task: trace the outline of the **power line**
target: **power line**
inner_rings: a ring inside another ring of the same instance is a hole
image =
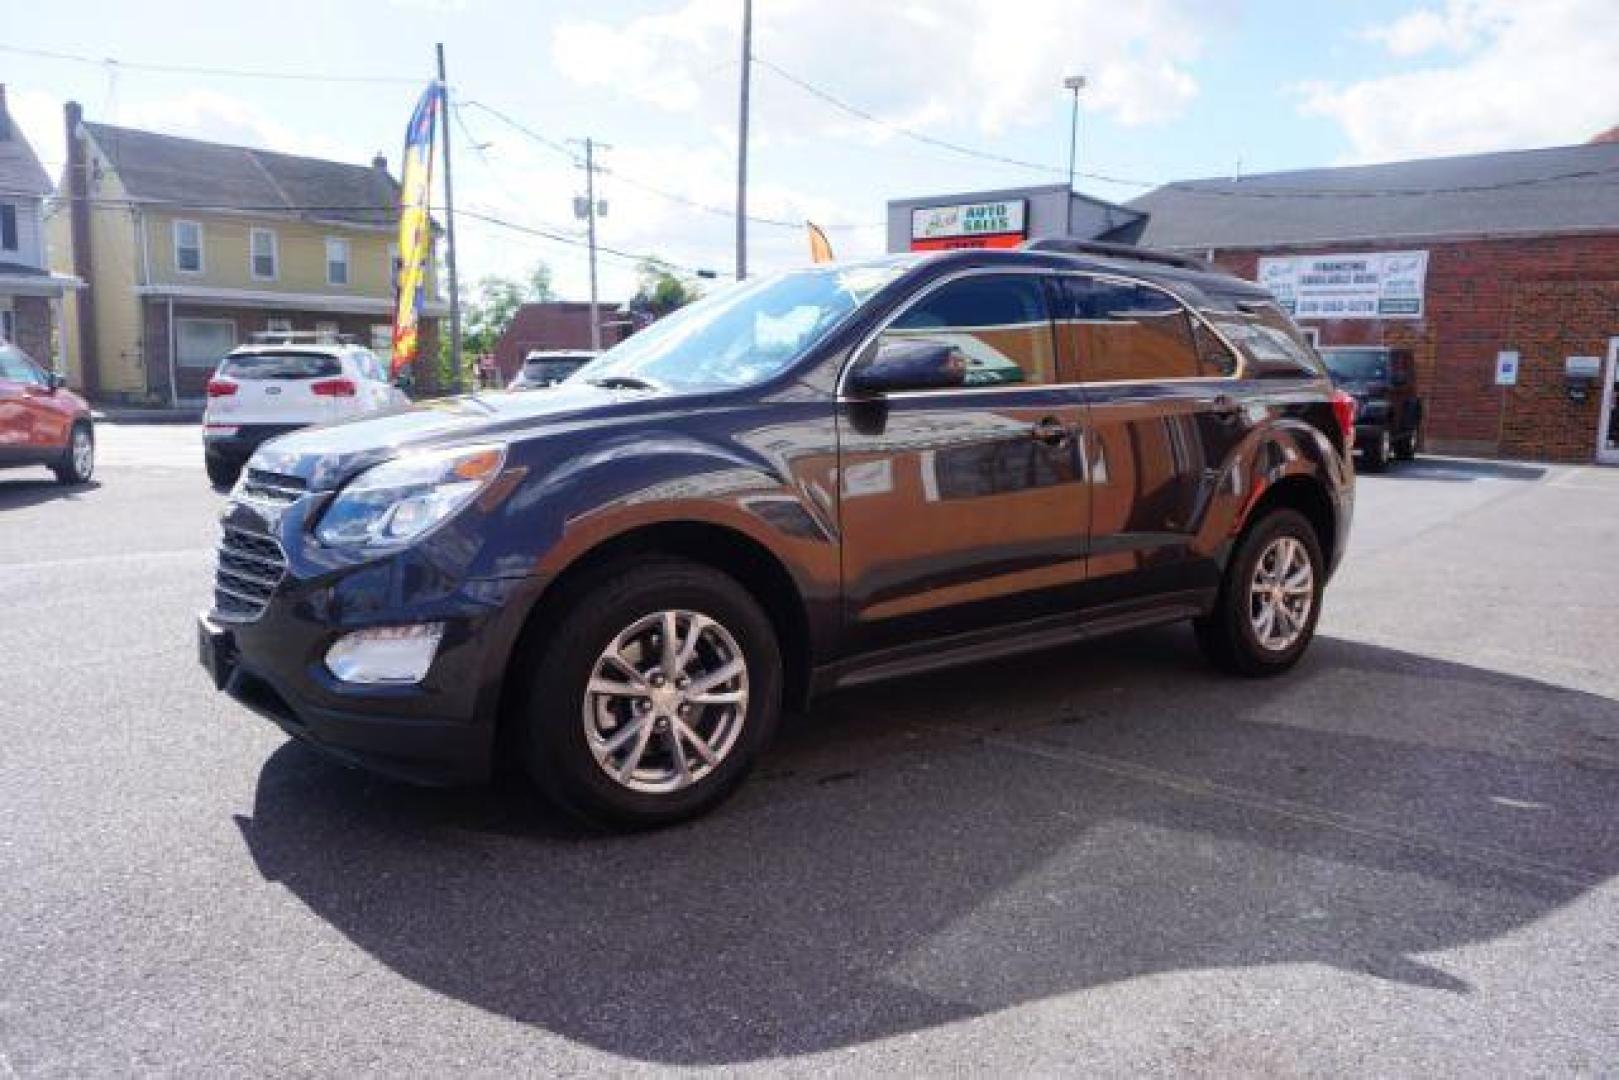
[[[653,185],[615,169],[598,165],[598,171],[626,185],[709,214],[729,219],[735,219],[735,211],[703,202],[697,199]],[[551,138],[520,122],[503,112],[481,102],[470,101],[461,103],[463,107],[478,108],[510,127],[579,165],[581,160],[575,152],[557,140]],[[757,224],[796,230],[804,228],[804,219],[792,220],[749,214],[746,219]],[[880,227],[884,222],[857,223],[859,222],[824,222],[827,228],[847,228]]]
[[[425,81],[419,77],[306,73],[161,64],[121,60],[111,57],[99,58],[78,54],[0,44],[0,52],[45,59],[158,73],[289,81],[359,84],[399,84],[418,85]]]
[[[892,122],[847,102],[785,70],[768,60],[755,55],[754,62],[807,93],[840,110],[862,120],[918,142],[974,158],[1056,175],[1067,176],[1067,169],[999,154],[935,137]],[[1074,175],[1101,182],[1146,188],[1162,186],[1155,182],[1088,172],[1079,172]]]

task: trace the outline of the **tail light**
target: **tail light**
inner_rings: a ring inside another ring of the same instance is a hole
[[[235,395],[238,390],[238,384],[231,380],[219,378],[211,378],[206,385],[206,395],[210,398],[225,397]]]
[[[1335,390],[1331,398],[1331,404],[1335,420],[1337,422],[1346,452],[1352,450],[1354,443],[1354,422],[1356,410],[1356,402],[1353,396],[1344,390]]]
[[[351,380],[346,378],[336,378],[313,382],[310,386],[311,392],[317,396],[332,397],[352,397],[356,395],[357,391],[355,383]]]

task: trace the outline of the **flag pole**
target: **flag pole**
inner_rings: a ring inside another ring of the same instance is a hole
[[[438,78],[440,85],[442,112],[442,150],[444,174],[446,225],[447,234],[446,263],[450,296],[451,351],[452,365],[450,392],[461,393],[463,376],[460,301],[458,288],[450,138],[450,104],[443,45],[438,42],[436,49]]]

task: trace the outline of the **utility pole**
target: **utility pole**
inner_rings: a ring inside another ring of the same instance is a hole
[[[436,46],[438,77],[441,89],[442,127],[442,141],[445,194],[447,239],[446,262],[450,295],[451,347],[452,369],[450,390],[453,395],[461,392],[463,377],[460,300],[458,287],[450,139],[450,104],[443,45],[439,42]]]
[[[605,201],[598,202],[595,193],[594,180],[597,170],[594,159],[596,149],[612,149],[606,144],[600,144],[588,137],[582,141],[585,154],[583,166],[586,173],[586,195],[581,208],[580,200],[575,199],[575,216],[584,218],[587,222],[590,291],[589,312],[591,347],[593,351],[601,351],[601,322],[599,312],[596,223],[598,215],[605,216],[606,206]]]
[[[1072,202],[1076,172],[1078,123],[1079,119],[1079,93],[1086,85],[1086,77],[1082,75],[1075,75],[1064,78],[1063,86],[1072,92],[1072,100],[1070,142],[1068,160],[1068,194],[1065,206],[1065,232],[1072,233]]]
[[[737,186],[735,276],[740,281],[747,276],[747,201],[746,197],[751,60],[752,0],[743,0],[743,12],[738,149],[738,173]]]

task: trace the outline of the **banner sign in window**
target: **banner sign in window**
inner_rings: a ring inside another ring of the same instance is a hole
[[[1372,253],[1342,253],[1287,257],[1263,257],[1258,262],[1258,282],[1276,297],[1285,310],[1297,319],[1346,319],[1419,318],[1423,317],[1427,250]]]
[[[1026,236],[1027,199],[1011,199],[991,202],[916,208],[911,211],[911,250],[934,250],[954,248],[1010,248],[1018,246]]]

